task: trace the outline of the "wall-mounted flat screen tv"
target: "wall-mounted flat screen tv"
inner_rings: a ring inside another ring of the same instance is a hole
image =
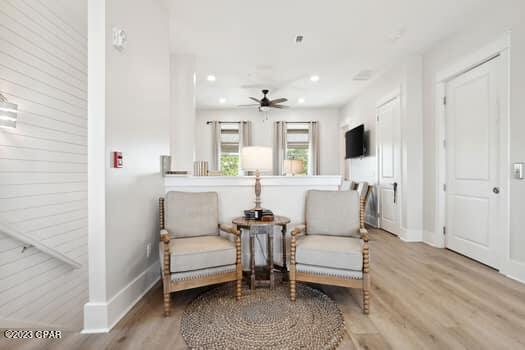
[[[361,157],[366,154],[365,137],[365,129],[363,124],[362,124],[346,132],[345,137],[346,154],[345,157],[347,159]]]

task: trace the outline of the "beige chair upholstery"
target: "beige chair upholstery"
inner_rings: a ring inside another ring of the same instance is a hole
[[[300,281],[326,284],[363,289],[363,310],[366,315],[369,311],[369,258],[368,233],[364,225],[364,213],[367,197],[370,190],[366,183],[360,183],[355,190],[343,191],[322,191],[312,190],[307,193],[306,206],[306,225],[301,225],[292,230],[290,278],[290,289],[292,302],[296,300],[296,281]]]
[[[346,237],[315,235],[307,235],[297,239],[296,264],[320,266],[322,267],[360,271],[362,270],[362,241],[359,239],[350,239]]]
[[[240,299],[242,275],[240,233],[235,227],[228,225],[219,225],[218,195],[214,192],[169,192],[166,197],[159,200],[161,233],[161,241],[159,245],[159,250],[161,255],[164,296],[164,312],[166,316],[170,313],[171,293],[181,290],[223,282],[235,281],[235,298]],[[219,235],[220,231],[232,234],[235,240],[230,240]]]
[[[217,235],[218,231],[219,214],[218,203],[218,194],[214,192],[204,192],[196,193],[172,191],[167,193],[165,200],[165,207],[166,213],[170,213],[166,217],[165,227],[175,238],[186,237]]]
[[[359,218],[359,196],[357,191],[329,191],[311,190],[307,192],[306,205],[306,219],[307,231],[310,234],[323,235],[350,236],[358,232],[360,227]]]

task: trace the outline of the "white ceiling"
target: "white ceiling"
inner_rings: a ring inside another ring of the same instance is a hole
[[[248,96],[260,97],[260,88],[245,89],[242,85],[261,84],[280,89],[270,93],[270,98],[286,97],[290,100],[289,105],[296,106],[298,97],[305,97],[304,107],[340,106],[364,87],[366,83],[353,81],[353,76],[362,69],[369,69],[380,72],[407,55],[420,52],[456,30],[478,10],[497,0],[326,0],[320,1],[306,0],[269,0],[265,1],[237,0],[166,0],[170,9],[171,23],[171,52],[195,54],[197,64],[197,107],[202,108],[226,108],[249,103]],[[293,40],[297,34],[304,35],[304,42],[298,46]],[[208,73],[217,76],[217,82],[211,83],[205,80]],[[312,83],[309,79],[310,74],[319,74],[320,82]],[[404,33],[397,41],[391,38],[399,31]],[[225,104],[218,103],[221,97],[228,99]]]

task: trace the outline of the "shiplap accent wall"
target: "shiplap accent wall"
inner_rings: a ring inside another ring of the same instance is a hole
[[[22,232],[31,235],[82,264],[81,270],[74,270],[64,263],[31,247],[22,253],[22,243],[0,233],[0,318],[4,321],[63,326],[72,329],[81,329],[83,304],[88,300],[87,261],[87,30],[75,23],[75,16],[68,14],[69,7],[56,0],[0,0],[0,92],[19,106],[17,129],[0,129],[0,221],[10,223]]]

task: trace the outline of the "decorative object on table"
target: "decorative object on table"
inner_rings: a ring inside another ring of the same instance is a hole
[[[260,172],[263,171],[272,171],[272,148],[268,147],[251,146],[249,147],[245,147],[241,149],[242,166],[244,171],[255,171],[256,176],[255,189],[256,200],[255,201],[255,209],[262,209],[261,205],[261,201],[260,197],[261,193]]]
[[[227,225],[219,225],[218,196],[216,192],[181,192],[169,191],[164,198],[159,199],[160,219],[161,263],[164,303],[164,313],[167,317],[170,312],[170,294],[177,291],[224,282],[235,281],[234,295],[238,301],[241,296],[242,269],[241,256],[241,240],[240,233],[235,226]],[[220,236],[220,231],[231,234],[235,237],[233,241]]]
[[[208,176],[208,162],[206,161],[196,161],[194,162],[194,166],[193,175],[196,176]]]
[[[295,159],[286,159],[288,160],[284,160],[284,167],[285,175],[290,176],[294,176],[303,172],[304,170],[304,162],[303,160]]]
[[[187,171],[168,171],[167,170],[166,175],[175,176],[188,176],[189,174],[189,172]]]
[[[207,176],[221,176],[223,175],[221,171],[213,170],[208,170]]]
[[[258,234],[262,235],[267,234],[267,266],[269,270],[269,279],[270,287],[273,288],[274,284],[274,270],[275,268],[273,260],[273,240],[274,226],[280,226],[281,228],[283,251],[283,266],[278,268],[282,273],[286,274],[287,270],[286,263],[286,238],[287,224],[290,223],[290,219],[282,216],[274,216],[274,220],[270,221],[251,220],[243,217],[236,218],[231,222],[239,229],[249,230],[250,262],[250,288],[254,289],[256,284],[255,267],[255,240]]]
[[[8,100],[4,95],[0,93],[0,127],[9,128],[16,128],[16,123],[18,115],[18,105],[14,103],[8,101]]]
[[[251,210],[246,210],[244,211],[244,215],[245,219],[250,220],[272,221],[273,221],[274,217],[273,213],[271,210],[265,209],[249,209]]]
[[[278,286],[274,290],[264,289],[250,290],[243,291],[243,298],[237,303],[230,296],[230,286],[221,286],[203,293],[189,304],[182,315],[180,332],[189,348],[205,350],[218,349],[243,350],[250,349],[290,349],[328,350],[336,349],[343,338],[345,330],[344,318],[336,303],[319,290],[300,284],[297,288],[298,299],[294,304],[288,299],[288,285]]]
[[[306,225],[300,225],[292,230],[290,270],[290,297],[291,301],[296,301],[296,281],[300,281],[325,284],[362,289],[363,293],[363,310],[364,314],[369,314],[369,289],[370,291],[368,234],[364,223],[365,207],[370,188],[366,183],[360,183],[358,190],[342,191],[327,191],[311,190],[307,193],[306,208]]]

